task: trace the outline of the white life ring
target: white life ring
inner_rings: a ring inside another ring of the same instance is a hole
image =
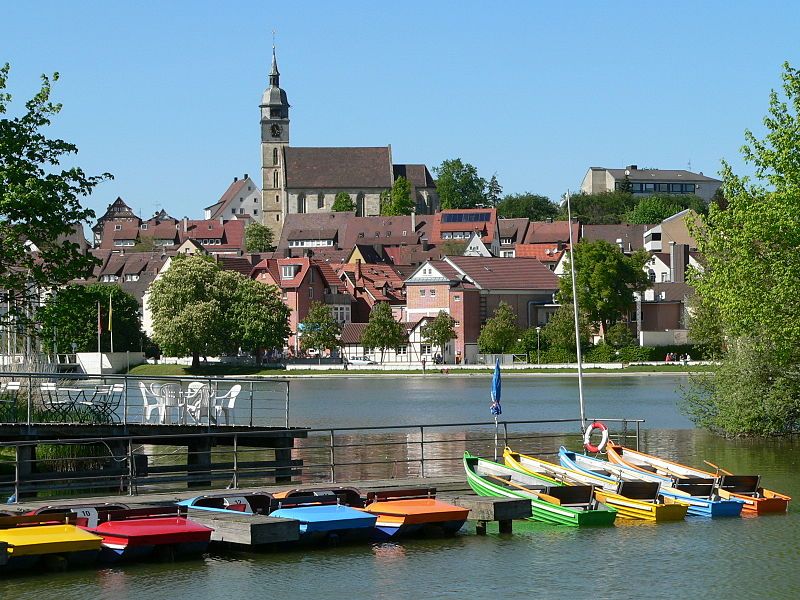
[[[584,436],[584,448],[588,451],[594,453],[603,452],[607,444],[609,435],[607,426],[599,421],[594,421],[586,430]],[[601,430],[601,442],[596,446],[591,443],[591,435],[596,430]]]

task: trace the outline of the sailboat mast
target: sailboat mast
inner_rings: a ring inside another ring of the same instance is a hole
[[[572,222],[569,190],[567,190],[566,197],[566,201],[568,213],[568,223],[570,250],[570,266],[574,314],[574,319],[576,342],[579,392],[579,396],[581,427],[581,431],[584,432],[586,428],[586,422],[584,404],[583,383],[582,357],[579,326],[579,318],[577,292],[576,281],[576,270],[574,258],[574,243],[572,231]]]

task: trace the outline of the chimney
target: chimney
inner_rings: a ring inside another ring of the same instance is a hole
[[[627,166],[626,169],[630,171],[638,170],[638,165],[633,164]]]
[[[238,177],[234,176],[233,181],[234,183],[238,181]]]
[[[188,219],[185,215],[183,218],[183,230],[185,234],[188,230]]]
[[[244,180],[248,179],[249,176],[246,172],[243,177],[243,181]]]
[[[220,224],[223,225],[224,225],[224,217],[222,216],[220,216],[219,219]]]
[[[362,276],[361,269],[361,259],[356,259],[354,277],[357,283],[360,280]]]
[[[411,228],[412,232],[416,232],[416,215],[415,211],[412,211],[410,217],[411,215]]]

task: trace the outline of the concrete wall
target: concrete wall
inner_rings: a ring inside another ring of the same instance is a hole
[[[84,373],[91,374],[124,372],[128,366],[132,367],[141,364],[145,362],[144,354],[140,352],[126,352],[104,353],[91,352],[89,353],[77,353],[77,358],[80,368]],[[102,372],[101,369],[101,358],[102,360]]]
[[[682,345],[692,343],[688,335],[688,330],[682,329],[677,329],[669,331],[642,331],[640,334],[640,346],[661,346]]]

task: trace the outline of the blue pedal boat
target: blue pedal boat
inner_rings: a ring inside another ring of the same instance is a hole
[[[299,521],[300,542],[313,543],[346,543],[367,540],[373,532],[377,517],[366,512],[342,505],[339,498],[330,492],[311,492],[306,496],[287,498],[277,498],[265,492],[238,494],[224,494],[200,496],[183,501],[178,504],[193,509],[219,512],[249,514],[259,514]]]
[[[660,484],[660,493],[664,496],[689,504],[687,514],[708,517],[734,517],[740,516],[745,503],[738,500],[722,499],[716,494],[713,484],[690,483],[672,485],[671,480],[652,474],[636,470],[631,468],[567,450],[562,446],[559,451],[559,460],[563,466],[599,477],[613,482],[626,481],[639,481],[656,482]]]

